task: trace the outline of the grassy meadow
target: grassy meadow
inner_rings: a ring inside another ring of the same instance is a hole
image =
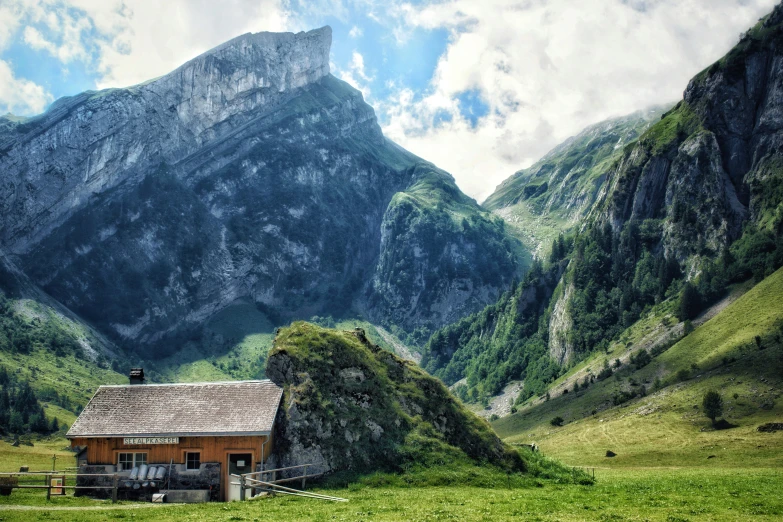
[[[42,491],[16,491],[9,497],[0,497],[0,520],[42,520],[97,521],[122,519],[171,521],[188,520],[254,521],[259,520],[374,520],[386,521],[473,520],[501,521],[506,520],[635,520],[666,521],[727,520],[779,520],[783,515],[783,498],[779,495],[783,482],[779,467],[753,468],[729,466],[718,460],[714,467],[653,467],[633,465],[595,468],[597,483],[593,485],[560,484],[555,480],[514,481],[509,488],[502,479],[493,487],[437,486],[405,485],[404,481],[367,480],[347,486],[319,487],[314,490],[349,499],[343,504],[303,498],[280,496],[230,504],[175,505],[123,502],[114,505],[109,502],[69,496],[46,501]],[[49,443],[32,453],[32,448],[12,448],[19,451],[12,459],[50,464],[45,453],[57,443]],[[7,468],[8,450],[2,442],[3,468]],[[20,453],[30,455],[29,459],[19,458]]]

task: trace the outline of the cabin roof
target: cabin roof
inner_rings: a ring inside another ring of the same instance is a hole
[[[283,389],[268,380],[170,384],[120,385],[101,385],[67,433],[67,437],[190,436],[266,435],[271,432],[280,402]]]

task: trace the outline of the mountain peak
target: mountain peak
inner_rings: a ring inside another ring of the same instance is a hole
[[[168,79],[181,79],[186,77],[205,76],[212,82],[228,81],[237,93],[258,88],[273,89],[280,92],[311,83],[330,73],[329,58],[332,35],[332,30],[328,25],[324,27],[306,32],[292,33],[277,33],[269,32],[247,33],[234,38],[200,55],[153,83],[164,82]]]
[[[226,42],[189,61],[170,73],[141,86],[142,90],[150,92],[164,103],[168,110],[176,113],[184,124],[196,135],[239,114],[250,114],[263,107],[271,107],[296,89],[316,82],[330,74],[329,61],[332,31],[328,25],[319,29],[297,33],[247,33]]]

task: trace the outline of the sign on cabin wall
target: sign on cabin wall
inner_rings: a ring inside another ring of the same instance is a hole
[[[179,437],[124,437],[123,440],[123,444],[128,445],[143,445],[166,444],[179,444]]]

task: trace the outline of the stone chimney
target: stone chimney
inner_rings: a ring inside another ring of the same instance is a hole
[[[131,385],[136,385],[143,384],[145,379],[144,376],[144,372],[143,368],[131,368],[129,375],[129,381]]]

